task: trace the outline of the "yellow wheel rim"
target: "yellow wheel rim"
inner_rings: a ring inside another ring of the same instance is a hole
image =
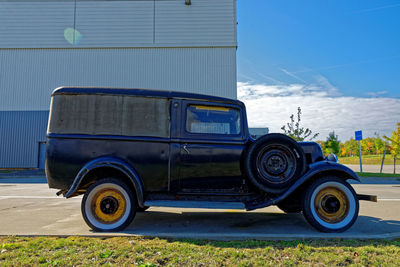
[[[326,222],[331,223],[336,223],[340,222],[345,219],[348,214],[349,210],[349,201],[347,197],[340,189],[333,187],[328,187],[319,191],[315,197],[314,206],[318,216]]]
[[[96,194],[92,199],[91,205],[92,213],[97,220],[102,223],[107,224],[112,224],[116,222],[122,218],[125,212],[126,208],[126,201],[122,193],[114,189],[105,189],[96,193]]]

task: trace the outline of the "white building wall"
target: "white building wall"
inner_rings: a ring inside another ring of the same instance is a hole
[[[227,46],[236,47],[236,0],[193,0],[191,5],[185,5],[185,0],[126,0],[122,1],[92,0],[0,0],[0,48],[60,48],[83,47],[155,47],[176,46],[180,47],[219,46]],[[76,29],[75,38],[71,37],[67,29]]]
[[[76,10],[76,28],[82,36],[82,40],[75,45],[82,47],[121,47],[146,46],[153,44],[154,34],[154,8],[155,2],[154,1],[77,1]]]
[[[189,45],[236,46],[236,1],[228,0],[193,0],[191,6],[183,5],[181,0],[166,0],[162,1],[156,1],[155,12],[155,42],[161,44],[183,44]]]
[[[216,48],[212,49],[204,48],[122,48],[120,49],[16,49],[0,50],[0,110],[6,111],[17,110],[48,110],[51,92],[56,88],[62,86],[92,86],[142,88],[160,89],[208,94],[232,98],[236,98],[236,75],[235,48]]]
[[[18,1],[20,0],[10,1],[0,0],[0,48],[53,47],[64,47],[68,45],[64,37],[64,32],[66,28],[74,26],[74,1]]]

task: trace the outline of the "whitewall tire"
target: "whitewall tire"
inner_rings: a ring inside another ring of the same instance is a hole
[[[82,200],[81,207],[82,214],[85,221],[89,227],[96,231],[118,231],[122,230],[128,226],[134,218],[136,211],[135,199],[134,195],[128,186],[120,180],[113,178],[108,178],[97,181],[89,187]]]
[[[328,176],[316,180],[307,188],[303,200],[303,214],[306,220],[314,227],[318,230],[324,232],[342,232],[350,228],[357,219],[359,210],[359,202],[356,194],[354,190],[346,181],[334,176]]]

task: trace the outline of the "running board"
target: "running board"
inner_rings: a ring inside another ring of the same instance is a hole
[[[144,205],[151,207],[161,207],[184,208],[190,208],[213,209],[225,209],[244,210],[248,210],[248,211],[273,205],[277,203],[279,198],[267,201],[264,200],[252,203],[252,202],[247,203],[247,208],[244,203],[240,202],[226,202],[204,201],[195,201],[173,200],[153,200],[145,201]],[[358,200],[363,200],[377,202],[377,197],[372,195],[357,194]]]
[[[198,201],[185,201],[181,200],[177,201],[173,200],[148,200],[150,201],[145,201],[144,205],[146,206],[153,207],[162,207],[185,208],[191,208],[214,209],[233,209],[242,210],[246,209],[244,203],[240,202],[232,202]]]

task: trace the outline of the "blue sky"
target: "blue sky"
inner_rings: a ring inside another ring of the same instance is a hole
[[[248,99],[252,95],[259,100],[261,94],[266,97],[265,104],[273,98],[283,97],[282,103],[288,103],[299,96],[297,105],[303,105],[303,114],[307,117],[306,112],[310,112],[310,122],[323,136],[336,127],[343,139],[347,139],[359,128],[364,128],[368,135],[372,135],[376,132],[380,134],[389,134],[390,129],[394,129],[396,121],[400,121],[400,1],[366,0],[349,1],[337,0],[313,0],[293,1],[271,0],[238,0],[238,82],[239,98]],[[343,112],[352,112],[352,107],[357,114],[349,117],[347,123],[345,113],[341,120],[335,120],[331,117],[314,117],[325,107],[335,112],[334,105]],[[296,103],[290,103],[290,109],[286,106],[279,115],[284,123],[289,115],[295,112]],[[249,122],[259,126],[266,123],[274,132],[281,128],[276,125],[268,125],[268,120],[263,121]],[[314,120],[326,121],[330,120],[332,124],[319,126]],[[366,112],[368,115],[364,122],[358,124],[358,116],[363,116]],[[320,109],[317,103],[312,103],[312,107],[308,107],[308,102],[320,101]],[[271,112],[267,107],[257,112]],[[377,105],[382,108],[375,107],[371,111],[371,106]],[[385,122],[381,123],[383,115]]]

